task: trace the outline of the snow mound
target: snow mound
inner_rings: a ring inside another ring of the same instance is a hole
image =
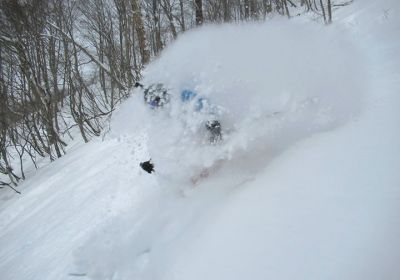
[[[155,163],[158,175],[184,180],[206,167],[213,166],[217,161],[234,158],[250,153],[257,155],[261,153],[267,159],[288,147],[291,143],[320,131],[328,130],[346,122],[361,110],[367,75],[360,52],[339,28],[333,27],[327,28],[319,25],[295,23],[284,20],[276,20],[261,24],[209,26],[187,32],[163,52],[160,58],[147,67],[142,82],[145,86],[162,82],[171,95],[171,102],[162,109],[153,110],[144,105],[142,92],[138,89],[113,118],[111,137],[142,133],[147,135],[149,155]],[[180,93],[185,90],[189,90],[206,99],[219,109],[217,114],[196,112],[180,101]],[[210,145],[207,140],[207,132],[204,125],[209,118],[216,118],[222,123],[224,141],[217,145]]]

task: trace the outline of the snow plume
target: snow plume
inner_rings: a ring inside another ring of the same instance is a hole
[[[361,109],[363,94],[366,89],[367,74],[360,53],[338,28],[307,24],[282,20],[276,20],[261,24],[209,26],[185,33],[173,44],[164,51],[160,58],[147,67],[142,83],[146,86],[156,83],[163,83],[171,95],[171,102],[165,108],[153,110],[143,104],[143,93],[139,89],[115,116],[112,126],[115,135],[136,133],[140,131],[148,136],[149,155],[155,163],[158,174],[179,179],[186,179],[205,167],[212,166],[216,161],[246,154],[264,152],[264,158],[280,152],[293,142],[317,132],[330,129],[347,121]],[[180,93],[184,90],[190,90],[205,98],[218,109],[218,113],[199,113],[192,110],[190,105],[181,104]],[[216,118],[222,123],[224,141],[216,145],[209,145],[204,124],[210,118]]]
[[[144,104],[143,89],[137,88],[131,97],[116,111],[111,124],[110,138],[142,137],[143,162],[151,157],[155,165],[156,173],[150,177],[144,170],[136,183],[146,195],[135,208],[109,223],[95,235],[77,252],[75,272],[85,272],[90,279],[185,279],[202,277],[202,273],[194,273],[189,277],[181,277],[187,267],[179,262],[195,251],[186,250],[191,244],[196,242],[214,213],[212,209],[223,203],[224,196],[257,177],[275,156],[287,150],[297,141],[316,133],[332,129],[349,121],[361,110],[368,79],[361,53],[345,36],[345,32],[332,26],[326,27],[289,21],[271,21],[264,24],[209,26],[185,33],[148,67],[141,82],[145,86],[161,83],[168,89],[171,97],[167,107],[153,109]],[[182,200],[181,191],[186,194],[191,185],[188,181],[206,167],[220,166],[218,172],[196,188],[196,195],[188,195]],[[213,145],[209,144],[205,121],[216,117],[221,123],[223,130],[223,141]],[[204,111],[196,112],[196,100],[182,104],[181,95],[182,90],[191,90],[211,104]],[[214,274],[215,270],[209,272],[214,278],[227,279]],[[232,264],[238,268],[242,265],[242,261]]]

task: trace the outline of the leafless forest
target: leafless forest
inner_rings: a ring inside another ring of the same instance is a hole
[[[67,142],[72,138],[71,129],[76,127],[85,142],[89,141],[92,137],[100,135],[106,119],[121,101],[128,97],[130,88],[141,76],[141,69],[160,53],[164,47],[177,38],[179,34],[202,24],[247,21],[262,21],[271,16],[295,17],[300,13],[312,13],[328,25],[332,20],[332,13],[337,7],[348,4],[352,1],[310,0],[0,0],[0,171],[1,175],[0,186],[13,188],[25,178],[24,167],[28,160],[36,166],[39,158],[48,158],[52,160],[65,155]]]

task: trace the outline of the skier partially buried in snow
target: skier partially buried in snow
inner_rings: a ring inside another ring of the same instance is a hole
[[[140,83],[136,82],[135,85],[136,88],[142,88],[144,95],[144,102],[151,108],[155,110],[159,109],[163,107],[170,102],[170,95],[165,87],[161,84],[155,84],[145,87]],[[208,131],[210,144],[214,144],[219,143],[222,139],[222,129],[220,121],[214,118],[214,116],[210,115],[210,119],[205,123],[205,127]],[[206,106],[209,106],[209,103],[207,99],[199,96],[194,92],[190,90],[182,90],[180,98],[183,103],[194,102],[195,106],[194,110],[198,112],[202,111]],[[154,164],[150,160],[140,163],[141,168],[147,172],[151,173],[155,172]]]

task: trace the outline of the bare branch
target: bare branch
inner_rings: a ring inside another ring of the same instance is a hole
[[[57,26],[51,23],[52,22],[46,22],[50,25],[55,29],[60,32],[63,37],[72,43],[85,53],[89,58],[108,74],[113,81],[117,83],[119,87],[125,90],[126,90],[126,88],[111,72],[106,66],[91,54],[88,50],[78,43],[72,38]]]

